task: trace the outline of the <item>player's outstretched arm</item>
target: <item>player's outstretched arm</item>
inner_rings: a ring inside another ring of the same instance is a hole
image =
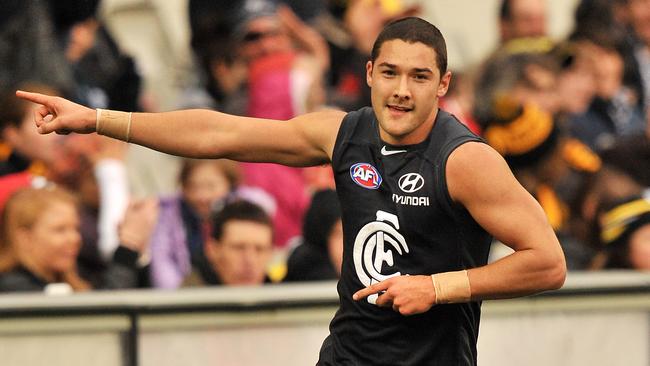
[[[471,300],[478,300],[516,297],[559,288],[565,282],[566,266],[564,255],[556,236],[539,204],[518,182],[501,156],[489,146],[481,143],[466,143],[454,151],[448,161],[446,170],[448,187],[451,197],[465,206],[477,222],[498,240],[514,249],[514,253],[486,266],[467,270],[471,292]]]
[[[338,129],[345,113],[338,111],[323,111],[300,116],[288,121],[279,121],[235,116],[208,110],[187,110],[159,113],[133,113],[129,115],[117,113],[113,119],[102,125],[102,121],[106,121],[106,114],[98,119],[97,111],[59,97],[21,91],[16,91],[17,96],[41,105],[34,112],[35,123],[40,133],[90,133],[99,131],[109,136],[125,140],[167,153],[182,156],[200,158],[228,158],[241,161],[272,162],[295,166],[305,166],[325,163],[330,160]]]

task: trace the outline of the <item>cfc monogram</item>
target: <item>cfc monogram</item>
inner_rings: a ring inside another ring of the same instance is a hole
[[[360,229],[355,239],[353,251],[353,260],[357,276],[364,286],[368,286],[395,276],[400,276],[401,272],[395,270],[391,273],[386,274],[395,264],[394,257],[394,253],[401,256],[409,253],[409,249],[403,236],[398,232],[399,226],[398,217],[390,213],[379,210],[376,213],[376,220],[367,224]],[[376,294],[367,297],[368,302],[375,304],[378,295]]]

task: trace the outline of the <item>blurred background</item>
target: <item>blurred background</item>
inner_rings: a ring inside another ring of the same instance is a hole
[[[313,363],[337,302],[334,284],[339,274],[342,251],[341,215],[330,167],[299,168],[218,160],[183,159],[94,135],[40,136],[32,124],[33,104],[15,98],[16,89],[59,95],[94,108],[155,112],[186,108],[207,108],[240,115],[286,120],[303,113],[328,108],[351,111],[370,104],[370,91],[365,82],[365,66],[374,40],[385,23],[406,16],[420,16],[439,27],[446,39],[453,83],[440,104],[505,157],[519,182],[540,202],[563,247],[570,272],[566,287],[559,291],[530,298],[486,303],[479,342],[480,365],[650,365],[650,0],[87,0],[0,0],[0,330],[2,365],[78,364],[98,353],[97,365],[173,364],[298,365]],[[497,241],[491,249],[491,261],[511,252]],[[260,345],[284,341],[282,348]]]

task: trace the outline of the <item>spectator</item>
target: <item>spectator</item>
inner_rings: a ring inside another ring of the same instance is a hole
[[[324,98],[321,83],[323,73],[328,69],[329,57],[327,44],[317,32],[305,24],[286,6],[278,7],[274,0],[245,0],[227,3],[215,2],[207,3],[201,0],[192,0],[190,4],[190,9],[192,32],[192,45],[207,78],[206,83],[209,91],[215,99],[220,109],[239,115],[255,113],[259,108],[249,104],[249,89],[260,89],[248,84],[251,74],[257,74],[254,81],[269,72],[268,67],[255,66],[256,71],[251,69],[256,61],[267,58],[276,59],[276,55],[293,55],[289,59],[283,58],[285,68],[294,71],[296,75],[289,75],[292,82],[290,90],[271,89],[269,99],[290,92],[289,117],[273,115],[277,118],[288,118],[309,108],[319,107]],[[272,61],[272,65],[278,66],[277,61]],[[284,105],[282,110],[288,109]]]
[[[13,92],[5,92],[0,99],[0,118],[3,139],[10,151],[6,160],[0,164],[0,180],[0,205],[13,191],[26,186],[38,186],[49,180],[81,194],[80,212],[82,220],[83,244],[80,257],[81,271],[92,278],[110,261],[119,243],[117,225],[124,215],[129,199],[128,184],[123,161],[127,144],[117,143],[99,137],[81,136],[68,137],[40,135],[33,130],[32,113],[36,105],[17,98]],[[25,84],[26,88],[56,94],[56,91],[46,86],[37,84]]]
[[[650,138],[644,135],[636,135],[617,139],[616,143],[601,154],[603,161],[611,165],[616,167],[630,176],[638,183],[643,186],[650,187]]]
[[[619,36],[626,32],[625,28],[628,21],[625,6],[626,0],[580,0],[574,12],[574,29],[599,29],[608,32],[616,33]]]
[[[501,43],[505,43],[514,39],[521,38],[531,38],[547,36],[547,12],[545,0],[503,0],[500,7],[499,20],[499,27]]]
[[[79,222],[76,199],[65,190],[54,187],[48,187],[41,189],[25,188],[16,192],[7,203],[3,213],[2,240],[2,274],[0,278],[0,291],[54,291],[61,286],[49,286],[60,283],[69,290],[82,291],[92,289],[91,284],[77,273],[76,263],[81,245],[81,238],[78,228]],[[148,217],[148,207],[156,207],[147,204],[133,207],[128,213],[120,230],[120,237],[123,243],[115,253],[113,260],[104,274],[100,288],[121,288],[134,287],[137,283],[137,271],[136,264],[139,253],[145,249],[147,232],[143,225],[142,217]]]
[[[269,281],[266,272],[271,260],[273,249],[273,228],[270,218],[261,207],[246,201],[237,201],[226,205],[212,217],[212,235],[205,245],[205,251],[209,266],[205,271],[194,270],[184,283],[185,286],[217,285],[233,286],[238,285],[260,285]]]
[[[151,238],[151,282],[154,287],[171,289],[179,287],[185,278],[191,273],[193,268],[202,268],[206,265],[204,252],[205,242],[211,230],[210,215],[211,211],[230,194],[235,190],[239,182],[239,172],[237,163],[226,160],[184,160],[180,175],[181,193],[172,197],[162,198],[160,202],[160,213],[158,221]]]
[[[624,59],[620,50],[622,41],[612,34],[599,30],[580,30],[571,36],[571,40],[575,42],[577,47],[577,57],[587,64],[596,84],[596,94],[589,107],[585,112],[572,118],[570,122],[571,133],[595,151],[600,152],[612,145],[617,138],[624,136],[644,134],[646,123],[641,107],[640,97],[634,90],[624,84]]]
[[[531,51],[528,44],[522,49],[511,49],[507,47],[500,50],[487,60],[480,68],[476,83],[475,91],[474,116],[479,124],[484,127],[499,118],[495,114],[495,110],[504,100],[510,100],[520,105],[533,104],[547,113],[554,114],[559,111],[560,102],[556,90],[558,70],[558,66],[555,59],[545,54],[553,44],[544,41]]]
[[[650,2],[647,0],[623,0],[626,5],[628,20],[634,34],[633,49],[634,60],[636,64],[636,83],[640,85],[640,93],[643,106],[644,106],[647,119],[650,120]]]
[[[594,227],[598,210],[603,202],[610,202],[637,194],[642,191],[642,186],[627,174],[615,166],[605,163],[598,172],[588,175],[587,177],[576,190],[575,198],[571,204],[572,217],[571,228],[572,235],[576,238],[592,251],[592,254],[600,248],[598,236],[599,232]]]
[[[284,282],[305,281],[334,280],[339,278],[343,247],[343,238],[340,206],[334,190],[322,190],[314,194],[309,208],[306,213],[303,225],[303,231],[301,243],[291,251],[287,263],[287,273]]]
[[[133,59],[121,53],[111,36],[95,15],[102,0],[48,0],[47,2],[54,26],[56,36],[74,79],[74,89],[70,91],[73,97],[79,102],[91,105],[96,108],[105,108],[135,111],[139,110],[140,77],[136,71]]]
[[[614,39],[620,40],[617,48],[624,61],[624,69],[623,84],[639,97],[638,104],[643,104],[644,96],[644,85],[641,59],[637,59],[637,51],[643,48],[640,38],[635,35],[635,27],[642,32],[643,25],[639,28],[633,25],[639,20],[643,23],[643,9],[636,9],[632,1],[624,0],[581,0],[575,12],[575,21],[574,34],[599,32],[607,34]],[[641,8],[648,8],[642,4]],[[640,14],[642,18],[635,18]],[[635,3],[643,4],[643,1]]]
[[[613,205],[604,204],[603,213],[599,216],[600,242],[605,253],[606,259],[604,269],[634,269],[644,271],[650,270],[650,198],[637,195],[621,200]]]
[[[241,5],[241,1],[205,0],[189,0],[189,9],[191,36],[191,46],[198,65],[201,82],[213,101],[206,103],[206,107],[216,107],[220,110],[240,115],[245,113],[245,94],[242,88],[247,72],[245,63],[232,51],[235,47],[231,35],[232,27],[231,21],[236,11]]]
[[[370,57],[372,46],[375,39],[384,25],[393,20],[418,14],[421,10],[418,5],[404,6],[397,0],[353,0],[349,1],[336,1],[330,2],[330,12],[333,16],[317,25],[320,33],[325,35],[329,43],[331,59],[328,85],[332,85],[329,103],[347,111],[370,105],[370,90],[367,86],[365,66]]]
[[[0,95],[0,130],[2,141],[5,146],[7,153],[0,165],[0,176],[16,173],[24,172],[28,170],[35,174],[46,175],[45,166],[54,167],[60,160],[61,151],[58,142],[62,137],[38,135],[33,126],[33,112],[37,105],[18,98],[12,90],[5,90]],[[53,88],[40,84],[23,84],[22,87],[32,90],[54,95],[59,94]]]
[[[558,44],[550,51],[550,55],[554,57],[559,67],[555,91],[558,97],[557,115],[563,124],[569,123],[566,121],[575,116],[584,113],[589,107],[596,93],[596,81],[588,63],[582,58],[578,58],[576,54],[576,46],[573,42],[565,41]]]
[[[76,191],[79,201],[80,229],[83,243],[78,260],[80,274],[92,282],[100,278],[120,243],[118,226],[128,211],[129,201],[129,190],[124,163],[124,156],[127,145],[99,137],[85,136],[72,136],[67,139],[66,152],[75,162],[74,174],[70,174],[62,183],[71,190]],[[152,223],[147,222],[143,227],[147,233],[151,231],[155,222],[155,217],[142,217],[137,219],[152,219]],[[146,280],[141,282],[142,287],[148,287]],[[143,267],[141,274],[149,273]],[[148,278],[142,275],[143,280]]]
[[[601,160],[585,146],[574,139],[570,139],[556,124],[551,115],[532,105],[526,105],[510,110],[503,105],[496,108],[500,118],[485,129],[485,137],[488,143],[504,156],[505,160],[511,167],[518,181],[538,200],[544,211],[550,224],[555,231],[565,252],[568,269],[584,269],[587,265],[591,254],[571,233],[571,212],[567,203],[573,200],[574,190],[587,175],[600,169]]]
[[[276,7],[272,1],[262,0],[246,0],[235,16],[234,40],[239,47],[239,56],[247,63],[248,79],[248,102],[246,110],[246,116],[287,120],[300,114],[320,108],[324,102],[324,92],[322,84],[323,75],[329,66],[329,56],[326,43],[317,32],[305,24],[287,7]],[[277,203],[277,210],[274,217],[275,241],[276,247],[285,248],[291,240],[299,236],[303,217],[309,203],[309,189],[303,169],[283,166],[276,164],[260,164],[242,163],[243,180],[246,185],[261,188],[273,197]]]
[[[314,58],[320,71],[326,71],[329,65],[329,53],[324,39],[313,29],[304,23],[286,6],[278,7],[273,0],[245,0],[233,19],[234,29],[234,40],[240,44],[239,54],[247,62],[251,62],[263,56],[290,51],[297,51]]]
[[[0,142],[0,193],[0,209],[13,192],[20,188],[29,186],[40,187],[48,180],[59,181],[71,175],[74,167],[66,155],[63,141],[66,137],[58,136],[43,136],[34,131],[33,124],[33,115],[36,105],[17,98],[13,91],[5,90],[0,93],[0,132],[2,140]],[[50,87],[42,84],[32,83],[26,83],[21,85],[31,90],[36,90],[57,95],[56,91]]]

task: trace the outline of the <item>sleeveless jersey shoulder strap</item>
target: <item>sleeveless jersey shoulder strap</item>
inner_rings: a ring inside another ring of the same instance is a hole
[[[358,110],[348,113],[344,118],[339,129],[333,152],[332,161],[332,165],[336,166],[339,162],[345,146],[351,143],[356,144],[363,143],[367,143],[377,138],[374,132],[376,128],[376,122],[373,110],[369,107],[365,107]]]
[[[444,208],[448,211],[449,214],[455,215],[454,212],[458,209],[456,205],[452,200],[448,190],[446,178],[446,165],[449,157],[454,150],[463,144],[469,142],[479,142],[486,143],[483,139],[477,136],[472,132],[454,116],[440,109],[432,132],[431,141],[427,149],[426,155],[436,167],[436,193],[444,204]]]

